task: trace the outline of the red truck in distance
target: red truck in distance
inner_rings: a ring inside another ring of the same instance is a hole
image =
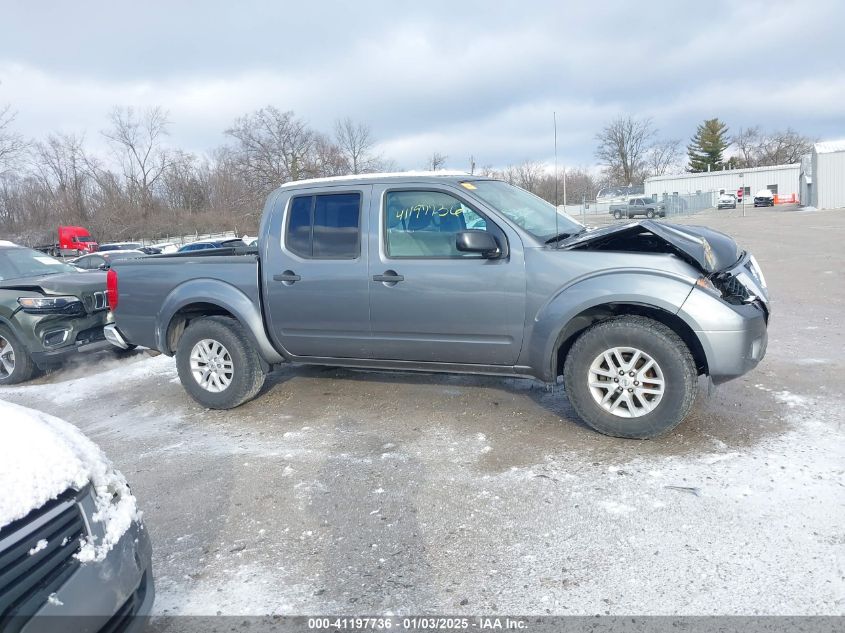
[[[36,249],[56,257],[79,256],[98,251],[100,246],[93,238],[87,229],[77,226],[60,226],[58,229],[58,242],[53,244],[39,246],[35,247]]]

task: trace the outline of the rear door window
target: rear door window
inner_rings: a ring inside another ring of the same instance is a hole
[[[285,242],[288,249],[301,257],[323,259],[356,259],[360,253],[360,223],[361,193],[341,193],[294,197],[291,201],[286,231]]]

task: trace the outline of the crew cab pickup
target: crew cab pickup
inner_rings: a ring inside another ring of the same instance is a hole
[[[650,219],[656,217],[666,217],[665,206],[651,197],[636,197],[630,199],[628,202],[620,204],[612,204],[609,208],[609,213],[617,219],[625,218],[629,219],[638,216],[644,216]]]
[[[136,344],[175,356],[179,376],[186,391],[204,407],[223,409],[235,407],[257,395],[269,370],[283,363],[527,377],[554,384],[562,375],[567,395],[576,412],[595,430],[619,437],[650,438],[676,426],[691,410],[701,373],[719,382],[745,374],[759,363],[766,351],[769,304],[765,281],[755,260],[726,235],[706,228],[666,224],[645,220],[591,231],[538,197],[501,181],[466,174],[368,175],[286,183],[270,195],[263,212],[257,248],[222,249],[115,262],[107,276],[107,293],[115,320],[105,331],[114,345]]]

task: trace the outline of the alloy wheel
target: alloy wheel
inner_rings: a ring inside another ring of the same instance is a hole
[[[601,408],[618,417],[633,418],[645,415],[653,411],[659,404],[665,392],[665,380],[662,370],[656,360],[644,351],[631,347],[613,347],[598,355],[592,363],[588,371],[588,383],[590,392],[594,400]]]
[[[228,350],[220,342],[210,339],[203,339],[196,343],[192,349],[190,356],[190,367],[192,375],[201,388],[212,393],[219,393],[228,388],[232,381],[234,374],[232,358]]]

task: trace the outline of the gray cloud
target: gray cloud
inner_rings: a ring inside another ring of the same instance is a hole
[[[841,26],[845,21],[845,6],[838,2],[652,2],[648,7],[626,2],[583,3],[573,8],[557,2],[460,3],[432,1],[407,8],[401,3],[217,3],[149,1],[137,6],[102,2],[61,3],[29,2],[5,8],[0,33],[0,103],[10,102],[19,113],[17,124],[22,133],[37,137],[54,130],[83,132],[94,142],[112,104],[162,105],[172,113],[172,142],[203,152],[225,141],[222,132],[234,117],[267,104],[291,110],[325,131],[336,117],[348,115],[371,124],[385,152],[405,168],[419,167],[434,150],[449,155],[451,167],[464,167],[471,153],[480,164],[501,165],[526,159],[550,158],[552,110],[558,113],[561,156],[565,163],[591,165],[595,134],[610,117],[623,113],[652,116],[663,135],[687,139],[701,119],[718,115],[732,126],[792,127],[816,137],[845,136],[845,70]]]

